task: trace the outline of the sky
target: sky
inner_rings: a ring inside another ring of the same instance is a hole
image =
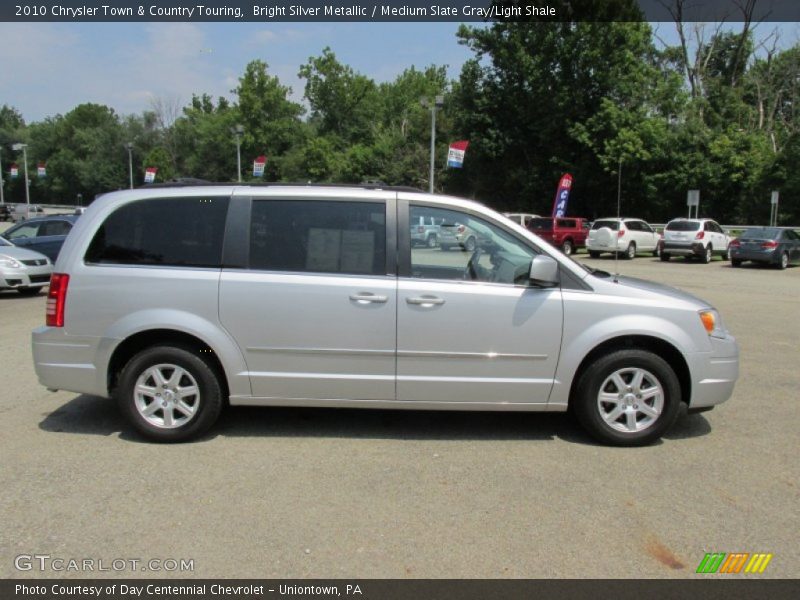
[[[187,105],[194,93],[230,97],[247,63],[256,58],[268,62],[270,72],[293,89],[293,100],[302,101],[304,82],[296,76],[300,66],[329,46],[340,61],[379,82],[390,81],[411,65],[421,69],[433,64],[448,65],[448,76],[456,78],[471,52],[456,41],[457,23],[182,23],[0,23],[0,105],[8,104],[20,111],[28,123],[67,112],[80,103],[91,102],[112,106],[119,114],[139,113],[152,107],[154,101],[180,106]],[[781,46],[788,46],[798,42],[798,23],[781,24]],[[673,24],[655,24],[659,37],[669,44],[677,43]],[[766,22],[759,27],[765,35],[775,27]]]
[[[295,101],[302,99],[304,82],[296,76],[300,66],[329,46],[343,63],[379,82],[391,80],[410,66],[448,65],[448,75],[455,79],[471,52],[456,42],[457,23],[191,23],[98,23],[0,23],[0,105],[9,104],[21,112],[27,123],[67,112],[83,101],[109,105],[122,115],[150,109],[155,99],[188,105],[193,93],[229,96],[249,61],[260,58],[268,63],[270,73],[292,88]]]

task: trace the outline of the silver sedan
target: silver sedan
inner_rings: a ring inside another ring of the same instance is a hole
[[[53,269],[53,265],[49,258],[37,252],[28,249],[17,247],[0,236],[0,291],[4,289],[14,289],[24,295],[34,295],[39,293],[43,287],[49,284]]]

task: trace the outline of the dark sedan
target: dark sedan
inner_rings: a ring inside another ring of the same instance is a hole
[[[770,227],[754,227],[746,230],[730,244],[730,258],[732,267],[738,267],[745,261],[751,261],[775,266],[784,270],[789,264],[800,262],[800,235],[788,228]]]
[[[3,232],[2,237],[12,242],[15,246],[30,249],[45,255],[54,263],[66,237],[79,217],[74,215],[55,215],[51,216],[32,218],[20,222]]]

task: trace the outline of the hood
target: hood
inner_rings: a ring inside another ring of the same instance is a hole
[[[15,246],[0,246],[0,255],[8,256],[16,260],[23,260],[46,259],[46,256],[38,252],[24,248]]]
[[[695,304],[700,308],[707,308],[712,306],[710,303],[696,296],[677,288],[654,282],[633,277],[621,276],[617,277],[618,283],[614,283],[613,276],[605,281],[611,285],[623,286],[670,297]]]

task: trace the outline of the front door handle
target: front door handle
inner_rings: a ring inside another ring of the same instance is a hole
[[[422,296],[420,297],[407,297],[406,300],[407,304],[425,306],[441,305],[445,303],[445,300],[441,298],[433,296]]]
[[[376,295],[371,293],[365,292],[356,294],[352,294],[349,296],[350,300],[357,302],[361,304],[376,303],[386,303],[388,300],[388,296],[382,295]]]

